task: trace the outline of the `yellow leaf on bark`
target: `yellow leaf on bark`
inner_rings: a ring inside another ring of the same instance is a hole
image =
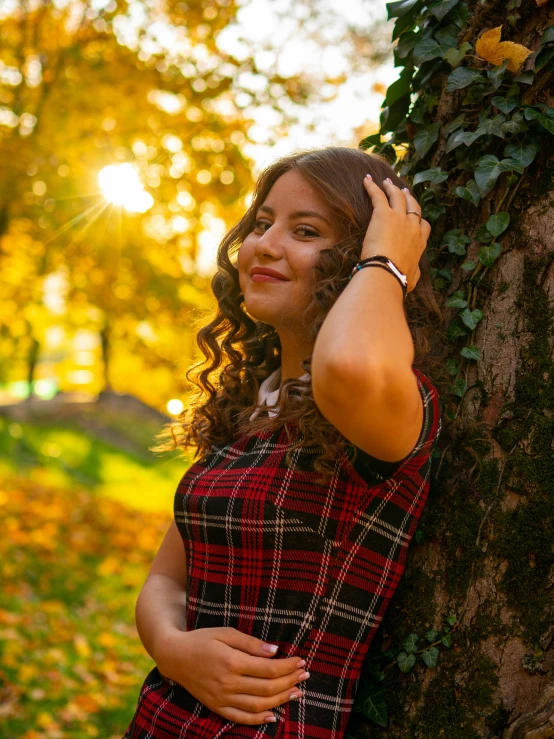
[[[513,72],[517,72],[532,51],[525,46],[509,41],[500,41],[502,26],[498,26],[483,33],[477,41],[475,46],[475,50],[478,55],[485,60],[494,65],[501,65],[504,59],[508,59],[507,69]]]

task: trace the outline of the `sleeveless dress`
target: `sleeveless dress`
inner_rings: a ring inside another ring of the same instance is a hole
[[[296,656],[305,659],[310,676],[301,686],[303,696],[271,710],[278,721],[257,726],[234,723],[207,708],[179,684],[161,675],[156,667],[145,677],[136,711],[123,739],[224,739],[274,737],[280,739],[344,739],[364,659],[403,572],[406,554],[428,496],[432,452],[441,430],[442,401],[432,381],[413,366],[425,410],[421,434],[411,453],[399,463],[380,462],[360,449],[353,465],[344,455],[337,460],[332,481],[327,487],[314,483],[313,462],[317,449],[294,451],[290,469],[284,461],[289,442],[284,430],[239,436],[226,446],[218,447],[188,469],[178,485],[174,501],[175,519],[185,545],[188,572],[186,629],[228,626],[280,646],[274,659]]]

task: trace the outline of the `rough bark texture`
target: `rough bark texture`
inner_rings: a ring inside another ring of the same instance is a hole
[[[544,138],[542,150],[523,177],[509,206],[511,226],[502,238],[502,253],[480,282],[478,304],[485,314],[475,333],[475,343],[482,351],[482,361],[472,362],[467,378],[468,390],[460,405],[456,425],[468,432],[452,444],[444,437],[429,502],[421,523],[427,537],[421,545],[413,542],[405,575],[397,591],[376,641],[382,652],[396,645],[409,633],[441,628],[443,618],[454,613],[459,619],[450,649],[441,649],[438,667],[430,670],[419,663],[408,675],[389,668],[384,681],[390,721],[384,729],[356,714],[351,721],[355,736],[401,738],[417,737],[531,739],[554,737],[554,300],[554,137]],[[494,191],[476,206],[459,199],[433,227],[441,233],[459,227],[470,235],[493,213],[506,188],[501,178]],[[482,28],[498,25],[499,3],[488,3],[489,18],[480,20],[471,41]],[[537,18],[525,17],[524,28],[532,29],[539,17],[554,24],[554,7],[535,8]],[[443,95],[437,108],[437,118],[452,119],[452,96]],[[552,74],[540,91],[540,102],[554,106]],[[460,288],[465,276],[453,258],[454,281],[448,293]],[[448,170],[440,140],[431,164]],[[479,243],[469,245],[466,259],[476,259]]]

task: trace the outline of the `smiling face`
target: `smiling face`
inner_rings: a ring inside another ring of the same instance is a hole
[[[303,312],[311,302],[316,276],[313,268],[318,262],[319,250],[330,248],[340,240],[331,210],[310,182],[296,169],[291,169],[277,179],[257,213],[255,228],[243,241],[238,252],[239,281],[247,312],[254,318],[267,323],[277,329],[301,328]],[[251,271],[254,267],[269,268],[282,274],[287,280],[273,280],[253,279]]]

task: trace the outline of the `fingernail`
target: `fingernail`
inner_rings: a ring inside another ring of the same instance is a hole
[[[304,660],[300,660],[297,664],[297,668],[304,667],[306,663],[306,661]]]
[[[264,643],[261,650],[274,654],[278,651],[278,646],[276,645],[272,645]]]
[[[303,672],[298,678],[298,680],[304,680],[310,677],[310,673],[308,672]]]
[[[372,181],[373,178],[372,177],[368,172],[365,177],[371,181]]]
[[[299,694],[295,693],[294,693],[289,696],[289,700],[298,700],[299,698]]]
[[[278,719],[274,716],[267,716],[264,720],[264,722],[270,723],[268,722],[276,722],[277,720]]]
[[[386,178],[384,181],[389,183],[392,184],[392,180],[390,178]]]
[[[407,188],[403,188],[403,190],[405,193],[409,193],[410,192],[409,188],[405,187]]]

